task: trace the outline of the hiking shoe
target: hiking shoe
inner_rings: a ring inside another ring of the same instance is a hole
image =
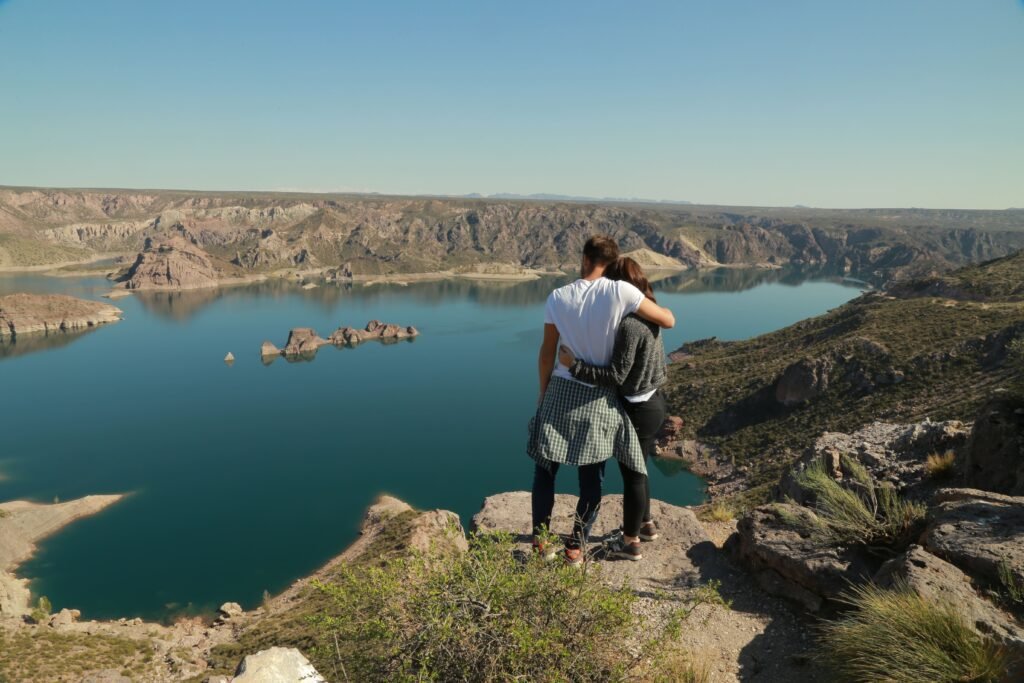
[[[584,561],[583,550],[580,548],[574,548],[566,547],[564,551],[564,560],[567,565],[574,566],[582,566]]]
[[[610,556],[634,561],[638,561],[642,559],[642,554],[639,541],[630,543],[626,542],[624,538],[616,538],[609,546]]]
[[[648,522],[644,522],[641,527],[638,535],[642,542],[650,542],[659,538],[658,528],[653,520]]]
[[[551,543],[542,539],[534,538],[532,545],[533,552],[547,562],[553,561],[557,556],[557,548]]]

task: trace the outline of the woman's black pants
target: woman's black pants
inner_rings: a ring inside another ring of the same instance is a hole
[[[664,397],[659,389],[648,401],[641,403],[632,403],[623,399],[623,406],[637,434],[645,460],[654,454],[658,435],[667,414],[667,405]],[[623,530],[624,535],[634,537],[638,535],[643,522],[651,521],[649,480],[648,476],[633,471],[618,462],[624,483],[624,507]]]

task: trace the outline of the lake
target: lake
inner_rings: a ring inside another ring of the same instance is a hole
[[[125,311],[124,321],[83,334],[38,338],[0,347],[0,501],[21,498],[47,502],[97,493],[131,492],[129,497],[98,515],[78,521],[41,544],[37,555],[18,572],[31,578],[34,593],[49,596],[55,607],[78,607],[86,618],[142,617],[156,620],[209,611],[229,599],[250,608],[338,554],[355,538],[363,511],[381,493],[390,493],[418,507],[453,509],[467,524],[488,494],[530,488],[532,463],[525,454],[526,427],[537,393],[536,362],[545,298],[559,279],[514,283],[450,281],[400,285],[325,285],[309,291],[283,280],[209,291],[139,294],[114,302]],[[697,338],[740,339],[770,331],[836,307],[860,293],[861,283],[791,271],[720,270],[672,277],[656,284],[659,302],[673,308],[679,324],[665,338],[668,351]],[[265,339],[283,347],[289,328],[310,325],[325,337],[341,324],[361,327],[372,318],[420,328],[421,336],[412,342],[365,344],[353,349],[322,348],[313,362],[260,362],[259,347]],[[51,278],[34,274],[0,275],[0,295],[17,291],[58,292],[94,299],[111,288],[102,278]],[[679,505],[703,500],[702,481],[671,463],[659,462],[651,470],[653,496]],[[622,492],[617,468],[609,467],[606,491]],[[575,476],[561,476],[560,491],[573,492]],[[238,358],[230,368],[222,360],[229,350]]]

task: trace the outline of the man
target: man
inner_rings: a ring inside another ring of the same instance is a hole
[[[599,510],[605,463],[612,455],[633,471],[646,474],[644,460],[636,434],[621,408],[615,391],[586,384],[574,379],[568,369],[555,362],[559,340],[574,351],[577,357],[593,365],[609,365],[617,329],[624,316],[634,313],[664,328],[672,328],[675,322],[672,312],[654,303],[634,286],[626,282],[609,280],[603,277],[604,269],[619,257],[616,241],[606,236],[594,236],[587,241],[583,250],[580,279],[552,292],[546,303],[544,333],[538,361],[540,388],[537,414],[531,423],[528,453],[535,462],[532,502],[535,550],[550,559],[556,555],[555,549],[543,541],[542,532],[549,528],[554,501],[555,478],[561,463],[578,467],[580,493],[573,533],[566,543],[565,560],[573,565],[583,562],[583,549]]]

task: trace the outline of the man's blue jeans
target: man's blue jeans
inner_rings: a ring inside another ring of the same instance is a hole
[[[571,548],[580,548],[586,543],[598,514],[601,501],[605,462],[577,467],[580,493],[572,535],[565,545]],[[554,506],[555,480],[559,467],[558,463],[548,463],[550,469],[535,465],[532,495],[532,510],[534,534],[544,527],[550,529],[552,511]]]

